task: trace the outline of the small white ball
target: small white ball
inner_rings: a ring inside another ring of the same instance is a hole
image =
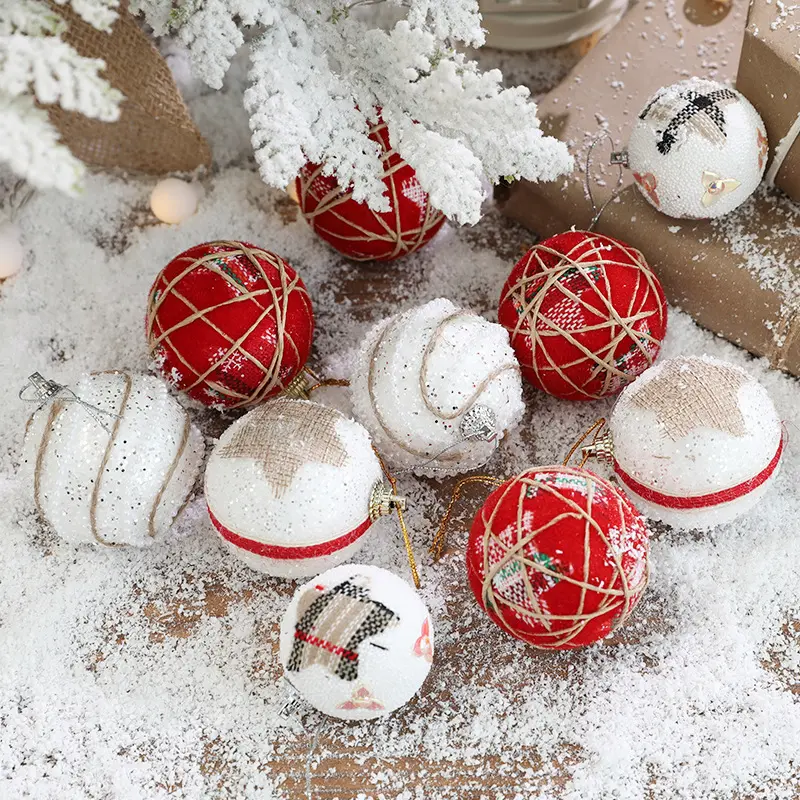
[[[783,444],[781,421],[766,389],[744,370],[723,361],[706,356],[668,359],[646,371],[620,394],[609,421],[617,475],[639,509],[647,516],[681,529],[707,529],[730,521],[754,507],[777,476]]]
[[[253,568],[280,577],[307,577],[349,559],[362,547],[372,526],[370,503],[377,486],[382,485],[382,471],[367,431],[359,424],[332,408],[301,400],[281,398],[260,405],[241,418],[223,433],[206,466],[205,493],[211,521],[229,550]]]
[[[281,626],[280,657],[287,679],[309,704],[324,714],[346,720],[366,720],[388,715],[408,702],[420,689],[430,670],[434,649],[433,627],[428,610],[414,589],[391,572],[374,566],[341,565],[322,574],[298,588],[284,615]]]
[[[750,102],[737,90],[714,81],[692,78],[659,90],[647,103],[635,123],[628,142],[628,163],[641,192],[651,205],[672,217],[698,219],[719,217],[735,209],[753,193],[761,181],[767,163],[768,145],[764,123]]]
[[[17,273],[22,267],[25,252],[20,239],[20,232],[17,226],[10,222],[0,223],[0,279],[7,278]]]
[[[191,184],[176,178],[171,177],[162,180],[154,188],[151,194],[150,201],[151,208],[154,214],[160,221],[170,224],[178,224],[186,220],[196,212],[198,204],[198,195],[196,190]]]
[[[516,426],[524,411],[520,370],[505,329],[442,298],[380,322],[366,337],[351,377],[351,394],[355,416],[367,427],[380,451],[392,465],[434,477],[456,474],[480,467],[488,461],[506,432]]]
[[[151,376],[109,372],[84,375],[74,387],[74,396],[66,391],[34,413],[26,430],[22,469],[33,491],[36,506],[58,535],[73,543],[147,546],[165,534],[193,488],[203,459],[204,444],[201,433],[192,425],[185,410],[172,398],[163,382]],[[82,405],[75,396],[92,408]]]

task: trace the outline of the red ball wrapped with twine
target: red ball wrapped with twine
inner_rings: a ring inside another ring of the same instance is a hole
[[[146,331],[150,351],[166,380],[205,405],[233,408],[255,405],[287,389],[304,368],[311,346],[314,324],[311,300],[300,277],[281,257],[248,243],[232,241],[215,241],[194,246],[174,258],[159,274],[149,292]]]
[[[592,400],[617,393],[652,364],[657,356],[666,331],[667,308],[662,286],[640,252],[618,240],[594,232],[570,231],[552,237],[532,247],[514,267],[502,292],[499,308],[499,321],[507,329],[525,378],[537,388],[562,399]]]
[[[404,161],[390,145],[387,125],[381,121],[370,129],[369,138],[380,144],[383,178],[391,206],[389,212],[377,212],[370,209],[367,204],[354,200],[350,190],[343,191],[335,177],[323,174],[323,165],[308,163],[301,171],[294,184],[302,214],[317,235],[345,257],[358,261],[387,261],[396,259],[415,251],[432,239],[444,222],[444,215],[431,206],[429,197],[419,183],[414,169]]]
[[[604,638],[626,621],[642,596],[648,580],[649,534],[643,518],[621,491],[607,481],[584,469],[562,466],[534,467],[499,486],[488,498],[476,516],[471,529],[467,551],[468,580],[479,604],[499,627],[516,638],[542,649],[569,649],[591,644]]]

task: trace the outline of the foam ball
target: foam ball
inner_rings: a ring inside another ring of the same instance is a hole
[[[355,415],[369,430],[381,453],[395,466],[432,476],[460,473],[480,466],[490,458],[505,432],[515,427],[524,412],[518,364],[503,328],[442,298],[380,322],[366,337],[351,378],[351,393]]]
[[[160,221],[170,224],[178,224],[189,218],[196,212],[198,204],[198,197],[196,189],[190,184],[180,179],[170,177],[160,181],[153,189],[150,198],[150,204],[152,212]]]
[[[628,142],[628,162],[641,193],[653,206],[672,217],[698,219],[719,217],[730,212],[746,200],[758,186],[766,168],[768,145],[764,123],[750,102],[735,89],[714,81],[692,78],[661,89],[648,101],[635,123]]]
[[[104,545],[147,545],[162,537],[186,502],[196,480],[202,462],[204,447],[202,435],[191,423],[185,410],[170,396],[165,385],[155,377],[118,372],[85,374],[72,389],[63,389],[29,419],[24,445],[23,469],[32,488],[37,509],[58,535],[70,542]]]
[[[366,429],[332,408],[298,399],[280,398],[261,405],[239,419],[223,433],[208,462],[205,475],[205,494],[211,521],[229,550],[253,568],[279,577],[299,577],[312,575],[349,559],[361,548],[373,523],[380,516],[391,513],[393,506],[382,481],[382,470]]]
[[[723,361],[705,356],[670,359],[647,371],[620,395],[609,421],[615,470],[634,502],[647,516],[678,528],[705,529],[730,521],[754,507],[777,476],[783,449],[782,425],[767,391],[747,371]]]
[[[20,240],[20,233],[18,227],[10,222],[0,224],[0,280],[10,277],[18,272],[22,268],[25,252]]]
[[[195,399],[209,406],[238,408],[257,404],[284,391],[301,372],[307,360],[311,346],[314,324],[311,300],[302,281],[295,271],[279,256],[244,242],[216,241],[195,246],[177,256],[159,274],[149,292],[146,331],[150,351],[166,380]]]
[[[415,251],[432,239],[444,222],[443,214],[431,206],[428,195],[419,184],[415,171],[391,148],[386,124],[381,122],[371,128],[369,137],[380,146],[382,163],[384,168],[383,179],[391,205],[390,212],[374,212],[367,204],[353,199],[351,190],[342,190],[335,178],[326,174],[324,165],[307,163],[296,180],[296,192],[302,214],[315,233],[345,257],[358,261],[386,261],[398,258]]]
[[[407,703],[419,690],[428,674],[433,658],[433,628],[429,613],[416,591],[406,582],[390,572],[374,566],[342,565],[329,570],[301,586],[296,592],[283,617],[280,638],[280,657],[287,679],[308,703],[324,714],[346,720],[363,720],[386,716]]]
[[[540,649],[569,649],[591,644],[608,636],[627,619],[639,601],[648,581],[649,536],[644,520],[625,495],[607,481],[585,470],[560,466],[532,467],[496,489],[478,512],[471,528],[467,553],[467,578],[479,604],[502,630]]]
[[[525,378],[536,387],[559,398],[575,400],[591,400],[615,394],[653,363],[659,351],[666,330],[667,308],[662,286],[640,252],[620,241],[597,233],[570,231],[549,238],[531,248],[514,267],[502,291],[498,314],[500,323],[507,329]]]

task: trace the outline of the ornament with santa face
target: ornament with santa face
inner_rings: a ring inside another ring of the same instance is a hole
[[[403,500],[394,496],[382,481],[382,469],[365,428],[334,409],[303,400],[282,398],[263,404],[242,417],[224,432],[209,460],[205,476],[205,494],[211,521],[228,548],[252,568],[280,577],[306,577],[350,559],[363,546],[365,536],[379,517],[390,514]]]
[[[363,720],[388,715],[409,701],[422,685],[429,672],[433,658],[433,630],[428,610],[412,587],[394,574],[375,566],[341,565],[321,574],[298,589],[284,615],[281,626],[280,657],[288,680],[304,699],[320,712],[340,719]]]
[[[730,212],[746,200],[759,185],[766,166],[768,147],[764,123],[749,101],[736,90],[714,81],[694,78],[661,89],[650,99],[640,114],[630,135],[627,151],[628,164],[643,196],[657,209],[672,217],[698,219],[719,217]]]
[[[628,494],[644,515],[682,529],[706,529],[728,522],[753,508],[777,477],[784,446],[784,431],[774,406],[765,388],[742,368],[707,356],[670,359],[650,369],[622,392],[609,420],[609,436],[601,444]]]

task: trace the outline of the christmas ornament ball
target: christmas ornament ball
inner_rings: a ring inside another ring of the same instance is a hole
[[[333,176],[327,174],[323,165],[308,163],[301,171],[295,182],[295,190],[302,214],[315,233],[346,258],[359,261],[390,261],[414,252],[432,239],[444,222],[443,214],[431,206],[429,197],[419,183],[414,169],[404,161],[390,145],[387,127],[382,121],[370,128],[369,138],[378,144],[384,171],[382,178],[391,207],[387,212],[372,211],[366,203],[355,200],[350,189],[344,191]]]
[[[670,359],[647,371],[620,395],[609,420],[610,442],[613,449],[614,468],[629,495],[646,516],[682,529],[706,529],[732,520],[756,506],[777,475],[785,442],[781,422],[767,390],[743,369],[724,361],[705,356]]]
[[[628,165],[641,192],[651,205],[671,217],[699,219],[719,217],[735,209],[751,195],[760,183],[768,157],[768,145],[765,126],[758,113],[747,99],[735,89],[711,80],[692,78],[661,89],[648,101],[635,123],[628,142]]]
[[[196,212],[198,204],[198,195],[196,189],[187,182],[170,176],[158,182],[151,192],[150,201],[151,210],[160,221],[170,224],[178,224],[186,220]]]
[[[661,284],[639,251],[618,240],[593,232],[569,231],[549,238],[533,246],[514,267],[502,291],[498,314],[499,322],[506,328],[525,377],[535,387],[562,399],[591,400],[615,394],[653,363],[659,352],[667,323],[667,306]]]
[[[253,568],[279,577],[307,577],[351,558],[361,547],[374,521],[393,510],[392,497],[382,482],[382,469],[365,428],[334,409],[299,399],[279,398],[257,407],[239,419],[223,433],[208,462],[205,475],[205,494],[211,521],[229,550]]]
[[[415,590],[406,582],[389,571],[374,566],[342,565],[327,571],[301,586],[296,592],[283,617],[280,638],[280,657],[287,679],[305,700],[323,714],[346,720],[363,720],[386,716],[407,703],[420,689],[429,672],[433,658],[433,628],[429,612]]]
[[[561,466],[546,466],[529,469],[498,487],[479,510],[472,525],[467,552],[467,578],[479,604],[500,628],[519,639],[542,649],[566,649],[589,645],[606,637],[627,620],[640,599],[648,581],[649,534],[643,518],[620,490],[587,470]]]
[[[10,277],[18,272],[22,268],[25,252],[21,242],[19,229],[13,222],[0,223],[0,280]]]
[[[518,423],[524,411],[519,366],[502,327],[440,298],[379,323],[366,337],[351,378],[351,394],[355,416],[369,430],[380,451],[392,465],[434,477],[467,471],[481,466],[490,458],[503,435]]]
[[[166,380],[205,405],[235,408],[258,404],[286,389],[303,369],[310,351],[314,325],[311,300],[302,281],[295,271],[279,256],[245,242],[214,241],[192,247],[174,258],[159,274],[149,291],[146,331],[150,351]]]
[[[119,372],[85,374],[72,389],[61,388],[49,402],[37,410],[29,420],[23,450],[23,469],[32,487],[37,509],[58,535],[70,542],[104,545],[147,545],[162,537],[186,502],[198,475],[204,452],[203,437],[191,423],[185,410],[170,396],[163,382],[153,377]]]

